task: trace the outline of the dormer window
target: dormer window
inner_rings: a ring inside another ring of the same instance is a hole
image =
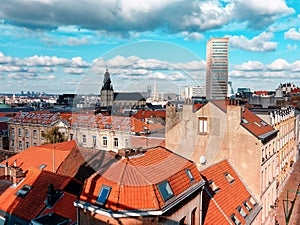
[[[245,218],[247,215],[244,209],[240,206],[237,208],[237,210],[241,216]]]
[[[193,182],[195,179],[192,174],[190,170],[191,169],[186,169],[186,171],[185,169],[186,173],[190,180],[190,182]]]
[[[250,205],[249,205],[247,201],[244,201],[243,204],[248,211],[250,212],[252,209]]]
[[[105,205],[106,202],[110,193],[111,189],[111,187],[110,186],[102,185],[102,186],[100,190],[99,194],[96,200],[97,203],[101,205]]]
[[[211,181],[208,181],[208,183],[213,192],[217,193],[220,189],[221,188],[217,185],[216,184],[213,180],[209,180]]]
[[[252,196],[251,198],[250,196],[249,200],[252,205],[255,206],[257,203]]]
[[[174,196],[174,194],[168,181],[163,181],[163,182],[157,185],[157,186],[164,201],[166,201],[172,197]]]
[[[235,179],[234,179],[227,171],[224,175],[226,179],[229,183],[233,183]]]
[[[232,214],[230,217],[232,221],[233,221],[235,225],[239,225],[242,223],[240,221],[235,214]]]

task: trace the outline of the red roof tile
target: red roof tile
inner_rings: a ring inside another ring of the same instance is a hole
[[[215,194],[207,184],[204,191],[203,209],[204,211],[204,224],[210,225],[211,224],[228,224],[228,218],[230,221],[230,216],[235,213],[243,225],[245,221],[241,215],[236,210],[238,206],[242,206],[245,212],[249,214],[249,212],[243,207],[243,202],[248,200],[251,195],[236,173],[227,160],[224,160],[200,172],[203,178],[207,181],[211,180],[221,189],[217,192]],[[235,180],[231,183],[227,181],[224,175],[225,173],[229,173]],[[211,195],[214,199],[213,201],[209,195]],[[225,213],[226,217],[224,215],[221,210]]]
[[[74,205],[74,203],[77,199],[77,196],[64,192],[63,196],[62,196],[56,204],[51,208],[46,208],[41,215],[45,215],[49,213],[55,213],[66,218],[70,219],[72,220],[68,223],[70,224],[74,224],[77,220],[77,216],[76,209]]]
[[[15,115],[10,121],[12,123],[32,124],[48,125],[50,125],[55,122],[59,119],[59,114],[57,113],[52,113],[48,111],[36,111],[34,112],[20,112]]]
[[[275,132],[274,128],[268,124],[252,112],[249,109],[245,108],[244,109],[242,113],[242,126],[244,127],[257,137],[258,137],[269,132]]]
[[[53,173],[52,172],[39,170],[32,168],[30,168],[27,172],[25,179],[16,187],[10,186],[0,197],[0,210],[6,212],[22,219],[28,221],[36,217],[41,213],[45,206],[45,201],[47,196],[47,192],[49,184],[53,184],[55,189],[63,190],[66,186],[71,180],[71,178]],[[33,188],[27,193],[25,197],[20,197],[16,195],[17,191],[21,189],[25,183]]]
[[[141,120],[141,119],[152,118],[157,117],[166,118],[166,111],[164,110],[155,111],[153,110],[139,110],[137,113],[132,115],[134,117]]]
[[[43,170],[56,171],[62,162],[68,155],[72,146],[74,146],[74,141],[70,141],[72,142],[68,142],[57,144],[46,145],[46,147],[40,146],[33,146],[7,159],[10,166],[14,165],[14,161],[16,161],[17,166],[22,168],[24,172],[25,171],[32,167],[39,169],[42,164],[46,165]],[[5,165],[6,161],[2,161],[0,164]],[[53,169],[53,159],[55,164]],[[58,149],[56,149],[56,146],[58,146]]]
[[[201,179],[199,172],[192,162],[161,147],[157,147],[148,150],[142,154],[130,158],[126,158],[112,164],[104,171],[96,173],[88,179],[82,192],[80,198],[81,200],[96,204],[96,199],[103,184],[112,187],[105,207],[114,210],[125,210],[134,209],[138,210],[161,209],[166,203],[162,198],[158,189],[157,184],[163,181],[169,181],[171,187],[173,191],[175,198],[193,185],[198,183]],[[195,182],[190,182],[185,170],[188,168],[190,169],[195,179]]]

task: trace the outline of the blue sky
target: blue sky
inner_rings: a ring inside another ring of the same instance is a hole
[[[2,0],[0,11],[0,72],[1,92],[16,93],[31,91],[52,93],[99,92],[106,67],[111,73],[115,90],[146,90],[146,85],[152,85],[156,81],[159,91],[173,90],[178,91],[189,85],[205,85],[205,44],[211,37],[228,37],[230,45],[229,52],[229,77],[235,90],[239,87],[249,87],[253,90],[274,90],[280,83],[293,82],[300,87],[300,2],[292,0],[213,0],[209,1],[185,0],[91,0],[87,1],[59,0]]]

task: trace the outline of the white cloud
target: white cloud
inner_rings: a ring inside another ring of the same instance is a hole
[[[271,71],[279,71],[288,70],[290,66],[290,65],[286,60],[282,59],[278,59],[276,60],[270,64],[268,66],[267,64],[267,69]]]
[[[297,50],[297,46],[298,47],[296,44],[292,45],[290,44],[288,44],[286,45],[287,49],[288,52]]]
[[[202,34],[198,32],[189,32],[185,31],[181,33],[185,38],[183,39],[186,41],[188,41],[193,40],[198,41],[204,38],[203,34]]]
[[[230,40],[229,42],[231,47],[255,52],[274,51],[275,51],[278,43],[277,42],[273,42],[269,41],[273,38],[273,33],[268,32],[264,32],[259,35],[252,38],[254,39],[249,39],[242,35],[243,36],[229,36]]]
[[[249,61],[240,65],[235,66],[236,71],[237,70],[244,71],[260,71],[264,69],[264,64],[262,62],[256,61]]]
[[[84,73],[84,70],[81,68],[65,68],[63,71],[66,73],[71,74],[80,75]]]
[[[295,28],[290,28],[289,30],[284,33],[284,38],[287,39],[295,40],[299,41],[300,39],[300,28],[298,28],[298,30]]]

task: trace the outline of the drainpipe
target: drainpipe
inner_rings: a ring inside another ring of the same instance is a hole
[[[202,186],[200,193],[200,206],[199,221],[199,225],[202,225],[202,218],[203,204],[203,188]]]

